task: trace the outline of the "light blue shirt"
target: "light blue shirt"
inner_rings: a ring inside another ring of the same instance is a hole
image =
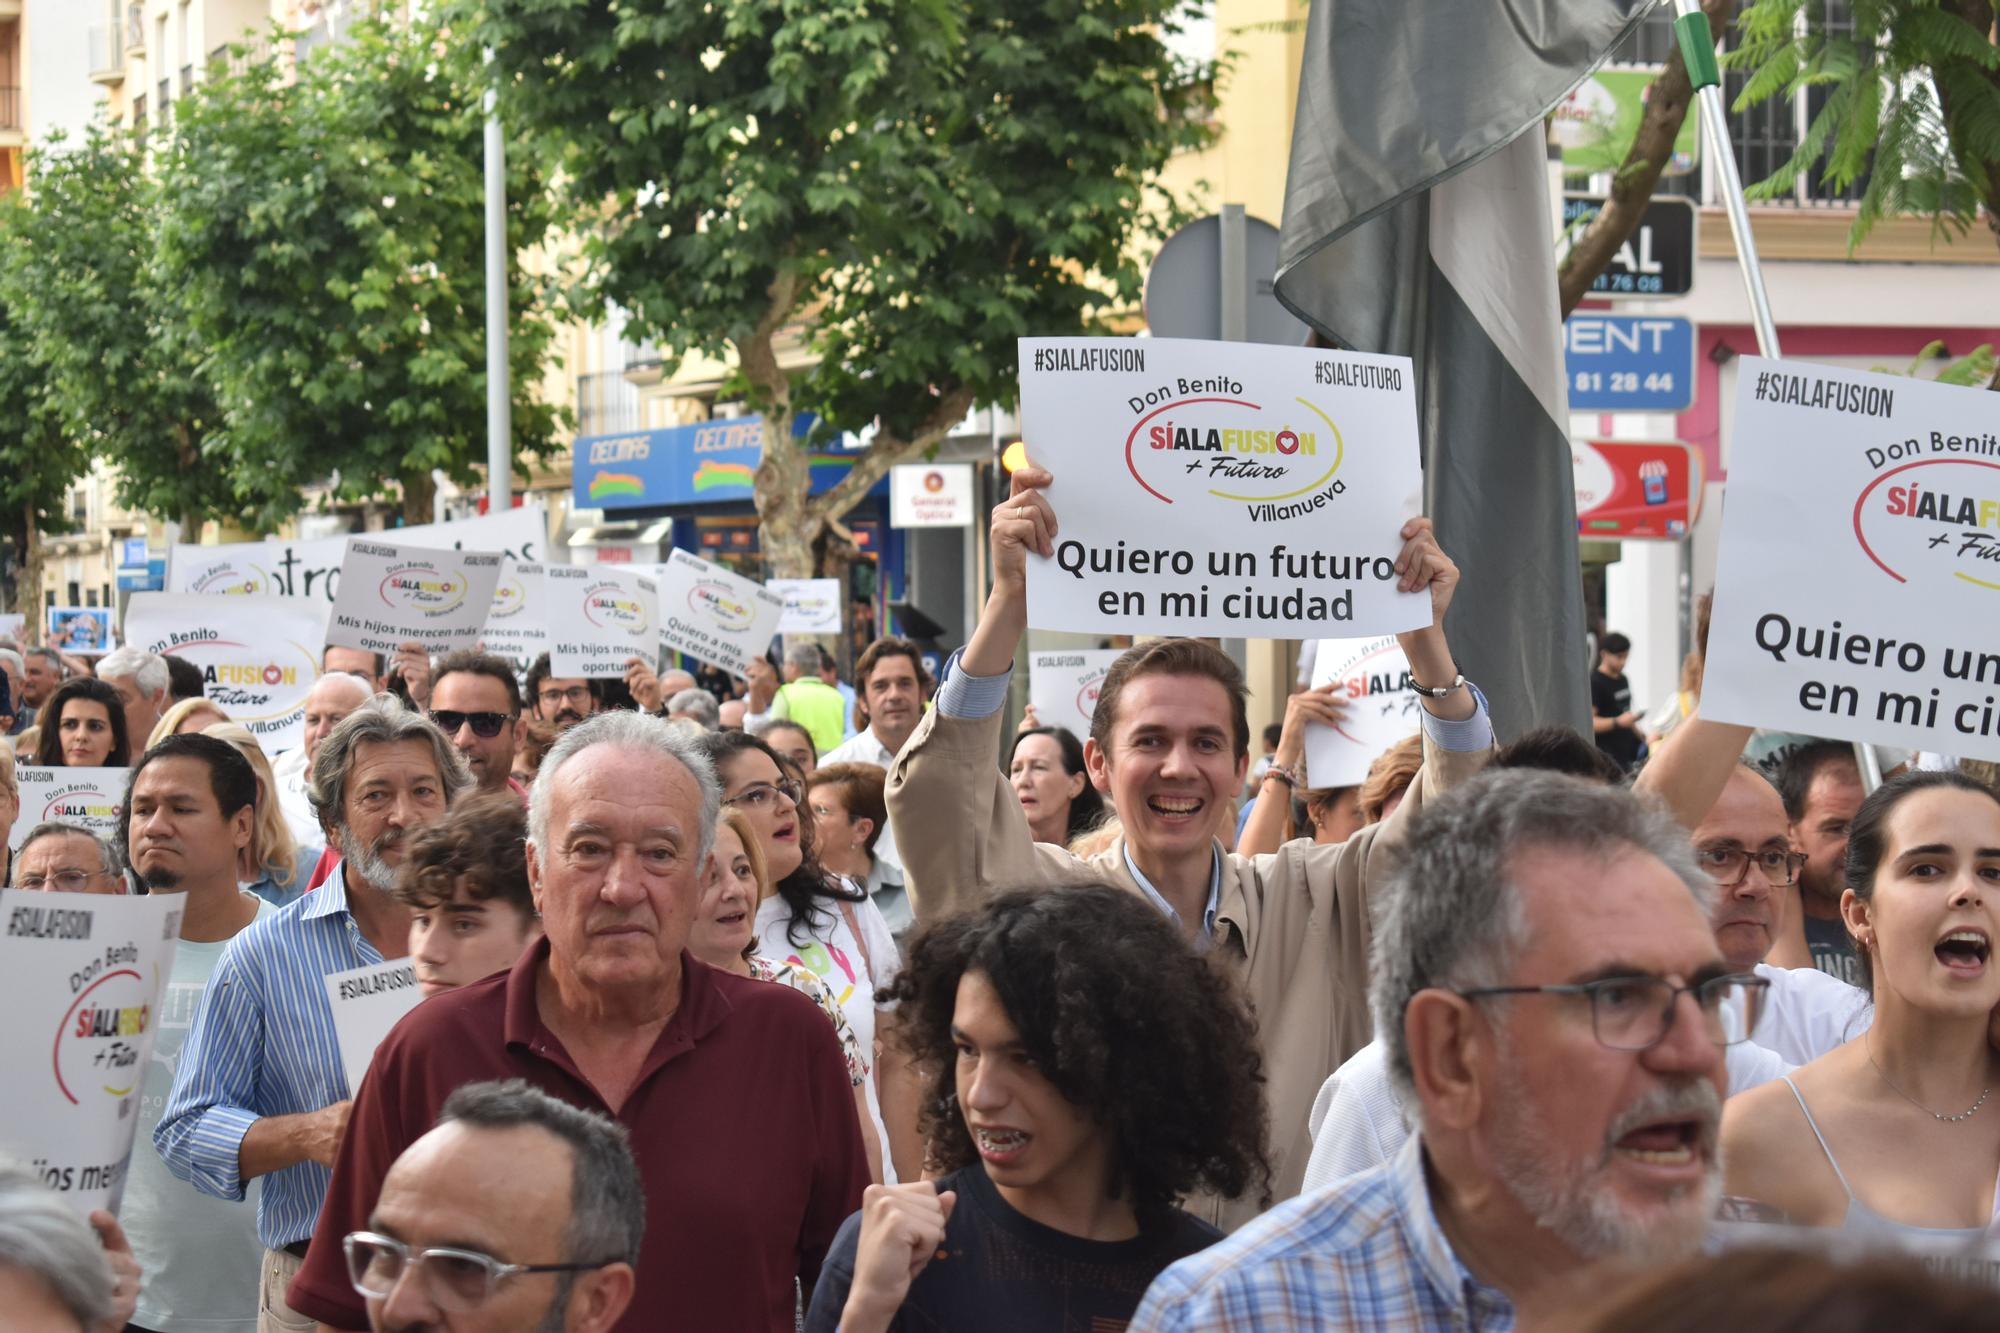
[[[226,945],[197,1011],[153,1142],[172,1175],[217,1198],[240,1200],[246,1195],[240,1168],[241,1143],[250,1126],[262,1117],[313,1112],[351,1097],[323,978],[330,974],[384,961],[347,910],[344,863],[317,889],[275,915],[255,922]],[[332,1174],[326,1166],[308,1160],[264,1176],[258,1207],[258,1235],[265,1246],[274,1250],[311,1237]]]
[[[1221,881],[1221,856],[1218,852],[1212,855],[1210,885],[1199,931],[1198,949],[1205,952],[1212,940],[1214,923],[1219,909],[1219,897]],[[1179,913],[1160,893],[1139,867],[1133,857],[1129,841],[1124,841],[1123,852],[1126,866],[1134,881],[1148,900],[1179,927],[1184,924]]]

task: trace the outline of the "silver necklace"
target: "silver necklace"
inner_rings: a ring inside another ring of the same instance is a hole
[[[1948,1115],[1932,1110],[1900,1088],[1886,1073],[1875,1060],[1872,1053],[1872,1042],[1864,1040],[1864,1047],[1871,1065],[1887,1085],[1911,1104],[1931,1115],[1940,1122],[1953,1123],[1968,1119],[1979,1111],[1986,1101],[1991,1091],[1990,1085],[1984,1088],[1972,1107],[1960,1114]]]

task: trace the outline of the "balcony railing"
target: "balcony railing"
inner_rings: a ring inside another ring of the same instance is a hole
[[[620,371],[615,370],[577,376],[578,434],[584,436],[627,432],[638,429],[640,418],[639,393]]]
[[[146,29],[143,4],[132,3],[127,6],[125,29],[125,47],[127,53],[135,55],[144,54],[146,43]]]
[[[0,85],[0,130],[19,130],[22,126],[20,89],[15,86]]]

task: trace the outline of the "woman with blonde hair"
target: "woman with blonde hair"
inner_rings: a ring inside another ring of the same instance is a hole
[[[257,737],[241,724],[225,722],[203,728],[203,734],[225,741],[243,754],[257,776],[258,789],[251,838],[239,861],[238,876],[250,892],[280,908],[300,897],[323,850],[320,846],[299,847],[277,800],[275,775]]]
[[[177,702],[164,713],[144,743],[141,754],[169,736],[188,732],[204,731],[209,727],[231,722],[225,710],[206,698],[191,698]]]

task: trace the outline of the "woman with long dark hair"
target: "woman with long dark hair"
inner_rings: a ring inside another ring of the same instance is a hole
[[[63,683],[44,706],[35,763],[47,767],[125,767],[132,762],[122,699],[110,684],[92,677],[80,677]]]
[[[1849,830],[1841,913],[1856,946],[1875,1005],[1873,1025],[1853,1040],[1782,1078],[1728,1101],[1722,1134],[1728,1193],[1778,1208],[1795,1224],[1864,1232],[1887,1239],[1977,1239],[1994,1216],[1996,1175],[2000,1169],[2000,1059],[1989,1039],[1991,1016],[2000,999],[2000,966],[1992,947],[2000,935],[2000,796],[1957,772],[1919,772],[1890,780],[1863,801]]]
[[[1008,777],[1027,817],[1036,841],[1064,846],[1102,821],[1105,810],[1104,800],[1089,779],[1080,742],[1066,728],[1036,725],[1016,733],[1009,756]]]

